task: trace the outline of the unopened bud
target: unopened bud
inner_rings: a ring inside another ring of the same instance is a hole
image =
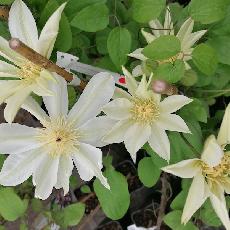
[[[163,80],[154,80],[152,84],[152,88],[155,93],[168,95],[168,96],[176,94],[178,94],[178,90],[177,87],[170,84]]]

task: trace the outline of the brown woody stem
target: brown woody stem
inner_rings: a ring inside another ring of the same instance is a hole
[[[2,19],[7,21],[9,16],[9,7],[7,6],[0,6],[0,19]]]
[[[27,59],[32,62],[36,65],[40,66],[40,67],[48,70],[51,72],[55,72],[68,81],[72,81],[73,79],[73,75],[57,65],[34,50],[29,47],[22,42],[18,39],[16,38],[12,38],[9,42],[9,44],[10,48],[18,53]]]

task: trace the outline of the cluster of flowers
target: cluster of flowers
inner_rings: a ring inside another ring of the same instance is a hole
[[[106,178],[102,175],[102,151],[98,148],[108,144],[124,142],[134,162],[136,161],[136,153],[147,142],[158,155],[169,162],[170,158],[170,143],[166,131],[173,131],[190,133],[189,129],[181,117],[173,113],[193,100],[181,95],[174,95],[161,99],[161,95],[154,93],[151,87],[152,76],[148,80],[144,74],[139,82],[124,68],[128,91],[115,87],[115,83],[111,75],[107,73],[99,73],[91,79],[75,105],[68,112],[68,94],[66,81],[55,73],[49,71],[34,64],[9,48],[8,42],[0,36],[0,55],[10,62],[0,61],[0,77],[10,79],[0,81],[0,102],[6,102],[4,113],[5,118],[8,123],[0,124],[0,152],[9,155],[5,161],[0,174],[0,184],[7,186],[15,186],[23,182],[32,176],[35,188],[35,196],[41,199],[47,199],[54,188],[63,188],[66,194],[69,190],[69,178],[75,165],[82,179],[89,182],[95,175],[106,188],[110,188]],[[230,193],[230,182],[228,176],[230,172],[230,152],[224,153],[224,149],[230,139],[230,106],[228,106],[217,140],[214,136],[209,137],[205,144],[201,159],[186,160],[162,169],[183,178],[190,178],[194,177],[185,206],[181,222],[186,223],[209,196],[216,212],[228,230],[230,227],[230,223],[225,201],[224,192]],[[51,55],[58,32],[60,18],[65,5],[61,5],[48,20],[39,36],[34,18],[25,4],[20,0],[16,0],[12,5],[9,15],[9,29],[12,37],[18,38],[28,46],[47,58]],[[182,40],[183,50],[191,54],[191,47],[206,31],[197,32],[192,34],[193,23],[192,19],[188,19],[177,35]],[[41,128],[33,128],[18,124],[12,123],[19,108],[27,110],[39,120],[42,126]],[[31,96],[31,92],[43,97],[43,101],[47,111],[48,115]],[[144,33],[148,43],[161,34],[154,31],[155,35]],[[172,26],[169,13],[167,13],[165,27]],[[135,56],[146,60],[141,53],[135,52]],[[154,26],[162,27],[158,21],[153,21]]]

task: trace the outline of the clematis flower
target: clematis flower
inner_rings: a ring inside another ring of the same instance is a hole
[[[109,186],[106,179],[102,174],[102,151],[94,146],[100,147],[105,144],[100,140],[107,130],[111,127],[112,121],[106,117],[96,117],[101,111],[102,106],[108,103],[114,92],[115,84],[113,78],[106,73],[99,73],[92,78],[79,99],[68,113],[68,97],[66,81],[60,77],[54,76],[58,84],[50,84],[50,88],[56,95],[52,97],[43,97],[44,102],[49,115],[30,97],[28,97],[22,107],[35,116],[42,124],[44,128],[33,128],[17,124],[0,124],[0,153],[10,154],[5,161],[2,169],[0,173],[0,184],[7,186],[15,186],[25,181],[32,175],[33,179],[33,183],[36,187],[35,192],[35,196],[42,199],[46,199],[51,194],[53,187],[58,189],[63,187],[65,195],[69,190],[69,178],[72,172],[73,166],[73,162],[76,167],[82,180],[90,181],[95,175],[107,189]]]
[[[185,64],[185,66],[187,70],[191,68],[187,61],[191,60],[192,58],[193,47],[196,42],[207,32],[207,30],[203,30],[192,33],[194,25],[194,21],[190,18],[188,18],[182,25],[177,34],[176,33],[176,37],[180,40],[181,44],[181,52],[175,57],[172,58],[172,60],[177,59],[183,60]],[[148,44],[152,42],[157,38],[164,35],[174,35],[174,29],[173,22],[171,18],[170,9],[171,8],[167,7],[164,24],[163,26],[158,19],[149,22],[150,29],[151,27],[152,29],[152,33],[145,32],[142,28],[142,33]],[[138,59],[142,61],[146,61],[147,59],[142,53],[143,48],[140,48],[129,54],[130,57],[133,57]],[[134,68],[133,73],[134,77],[141,76],[143,73],[142,66],[140,65],[139,65]]]
[[[4,113],[6,121],[10,123],[12,122],[17,112],[25,100],[32,92],[41,96],[49,96],[53,95],[52,91],[48,90],[48,82],[54,78],[52,73],[34,64],[17,53],[10,48],[7,40],[0,36],[0,55],[11,63],[0,60],[0,77],[11,79],[2,82],[0,85],[0,104],[4,102],[7,103]],[[32,15],[32,14],[23,1],[19,0],[15,0],[11,7],[9,14],[9,28],[11,36],[19,39],[28,46],[47,58],[49,58],[54,46],[58,32],[61,15],[65,5],[64,3],[57,9],[49,19],[41,32],[40,36],[38,36],[38,32],[35,20]]]
[[[175,131],[189,133],[189,129],[181,117],[175,114],[172,114],[185,105],[191,102],[193,100],[181,95],[176,95],[168,97],[161,101],[161,95],[153,92],[149,87],[151,79],[147,82],[144,74],[141,81],[139,84],[129,72],[124,67],[123,69],[124,75],[126,76],[126,80],[129,93],[121,89],[117,89],[116,95],[116,99],[106,105],[103,109],[104,113],[110,118],[117,121],[116,123],[108,134],[102,139],[106,142],[111,143],[118,143],[124,141],[125,145],[133,160],[135,163],[137,150],[138,151],[147,141],[152,148],[158,155],[169,162],[170,157],[170,145],[168,137],[165,130]]]
[[[161,169],[167,172],[173,174],[182,178],[193,178],[193,181],[189,190],[189,191],[184,208],[181,221],[185,224],[189,221],[193,214],[200,208],[207,198],[210,198],[213,208],[227,230],[230,230],[230,222],[224,194],[225,192],[230,194],[230,151],[224,152],[224,148],[229,142],[230,129],[229,128],[229,120],[230,104],[226,111],[219,134],[217,140],[213,134],[206,140],[203,151],[201,155],[201,159],[191,159],[182,161],[176,164],[170,165]]]

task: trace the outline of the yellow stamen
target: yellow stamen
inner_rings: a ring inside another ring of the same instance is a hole
[[[152,123],[154,121],[159,118],[160,113],[158,104],[153,100],[155,99],[147,99],[135,98],[134,101],[133,106],[130,111],[132,114],[133,115],[132,118],[135,122],[144,123],[144,124],[148,123]]]
[[[79,144],[78,140],[80,136],[76,128],[63,117],[59,117],[57,118],[45,123],[43,128],[38,136],[38,141],[42,142],[47,144],[45,145],[48,149],[49,154],[54,157],[56,157],[62,155],[68,155],[78,150]]]

